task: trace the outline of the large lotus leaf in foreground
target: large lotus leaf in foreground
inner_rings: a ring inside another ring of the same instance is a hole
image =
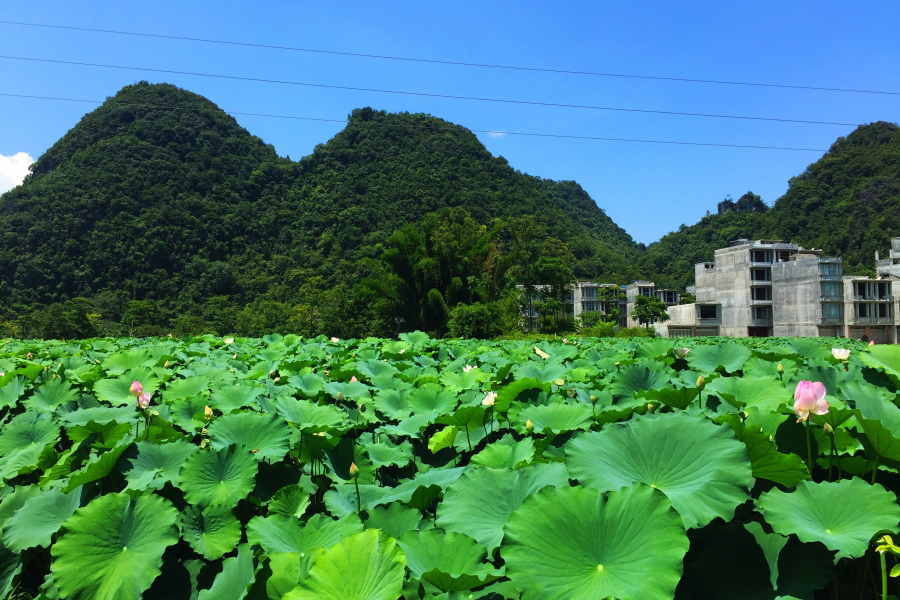
[[[821,542],[831,550],[835,550],[846,556],[858,557],[864,554],[872,537],[881,530],[895,531],[900,520],[900,511],[895,494],[886,490],[880,484],[870,485],[858,477],[831,483],[801,482],[793,492],[788,493],[775,489],[760,496],[758,504],[766,520],[776,532],[785,535],[795,534],[802,542]]]
[[[211,449],[201,450],[195,453],[186,460],[179,475],[179,486],[184,492],[185,498],[189,503],[204,506],[219,504],[233,506],[247,495],[253,488],[257,471],[257,462],[247,448],[240,446],[233,446],[217,452]]]
[[[741,368],[746,360],[752,356],[752,352],[744,346],[734,343],[724,343],[713,346],[702,346],[693,348],[687,358],[688,363],[692,369],[706,373],[714,372],[720,368],[729,373],[733,373]]]
[[[646,483],[666,494],[689,528],[703,526],[718,516],[727,521],[732,518],[735,508],[746,500],[752,477],[750,460],[745,446],[736,439],[730,427],[716,425],[702,417],[694,417],[684,413],[667,413],[638,417],[626,423],[606,425],[602,431],[585,433],[566,444],[566,465],[571,476],[583,485],[602,491],[617,490],[636,481]]]
[[[502,550],[509,577],[523,593],[522,600],[599,600],[612,597],[622,600],[668,600],[672,598],[682,572],[682,561],[690,545],[681,520],[666,496],[650,487],[638,484],[609,494],[607,499],[598,491],[580,487],[543,490],[525,501],[519,510],[512,514],[505,528],[506,536]]]
[[[342,542],[322,552],[317,556],[308,576],[295,589],[284,596],[284,600],[396,600],[401,594],[406,564],[405,557],[398,547],[396,541],[376,530],[369,530],[346,538]]]
[[[566,487],[569,483],[565,467],[559,463],[547,463],[524,468],[517,471],[477,468],[466,473],[455,483],[448,488],[438,510],[437,525],[449,531],[463,533],[471,537],[491,551],[500,545],[503,535],[503,527],[512,512],[520,507],[525,498],[547,486]]]
[[[52,537],[79,506],[82,494],[80,487],[66,495],[56,488],[40,492],[37,496],[29,500],[20,508],[13,515],[3,526],[3,544],[12,551],[19,552],[29,547],[50,545]]]
[[[52,547],[52,574],[61,596],[69,600],[138,600],[159,574],[164,550],[178,541],[177,511],[169,501],[155,495],[147,495],[132,499],[127,494],[108,494],[95,499],[85,507],[77,510],[63,525],[63,533]]]
[[[468,590],[486,584],[502,575],[502,571],[495,571],[491,565],[482,562],[486,555],[486,549],[467,535],[452,532],[446,533],[434,529],[422,532],[409,530],[398,542],[405,555],[412,578],[423,579],[443,592]]]

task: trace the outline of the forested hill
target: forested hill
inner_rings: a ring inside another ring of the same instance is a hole
[[[786,193],[766,212],[753,212],[730,209],[704,217],[696,224],[680,228],[649,247],[640,259],[639,270],[645,277],[656,279],[660,284],[680,289],[693,282],[693,263],[712,260],[715,250],[738,238],[772,238],[795,242],[809,248],[820,248],[827,254],[844,257],[844,273],[869,274],[874,273],[874,252],[887,252],[891,237],[900,236],[900,127],[893,123],[877,122],[861,126],[848,136],[839,138],[824,156],[808,167],[805,172],[791,179]]]
[[[227,329],[254,316],[265,329],[289,314],[306,323],[305,334],[324,329],[322,312],[311,305],[327,303],[331,320],[341,320],[341,310],[358,318],[345,334],[380,333],[359,325],[366,318],[352,305],[355,287],[363,280],[389,281],[393,275],[380,259],[394,233],[405,225],[421,223],[428,214],[454,208],[483,228],[485,255],[466,259],[497,261],[513,234],[503,225],[533,215],[532,258],[542,254],[568,262],[576,275],[623,281],[633,276],[632,266],[642,248],[609,218],[576,183],[544,180],[515,171],[502,157],[493,157],[469,130],[428,115],[355,110],[345,130],[298,162],[285,159],[205,98],[170,85],[141,83],[126,87],[88,115],[38,159],[25,183],[0,198],[0,321],[19,318],[42,307],[81,315],[83,306],[72,306],[75,298],[87,298],[96,321],[129,323],[129,332],[157,332],[179,325],[182,330]],[[511,285],[515,265],[504,263],[503,277],[503,285]],[[430,269],[426,256],[416,269]],[[485,275],[480,267],[467,275]],[[433,274],[422,272],[426,284]]]

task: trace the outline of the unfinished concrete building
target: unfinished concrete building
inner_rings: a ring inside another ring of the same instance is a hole
[[[624,287],[626,298],[624,310],[621,311],[620,326],[633,327],[646,325],[632,317],[635,302],[638,296],[652,297],[656,297],[669,307],[673,307],[678,305],[680,299],[680,295],[676,290],[658,289],[653,282],[642,280],[632,282]]]

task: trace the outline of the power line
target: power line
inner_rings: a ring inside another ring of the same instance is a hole
[[[716,80],[676,77],[558,69],[494,64],[395,56],[276,45],[192,37],[79,27],[0,20],[1,24],[100,33],[226,45],[353,57],[434,64],[507,70],[618,78],[725,85],[836,92],[886,95],[900,95],[900,92],[876,90],[783,84],[726,80]]]
[[[665,140],[657,140],[557,134],[518,132],[491,130],[469,129],[461,126],[439,127],[430,126],[407,126],[414,129],[438,131],[452,131],[456,127],[462,128],[474,133],[484,133],[498,135],[509,135],[568,139],[656,144],[717,147],[775,150],[825,152],[829,150],[806,148],[716,143],[692,142]],[[348,124],[347,119],[332,119],[244,112],[228,111],[220,108],[214,109],[186,107],[175,107],[138,103],[113,102],[110,103],[118,106],[201,112],[224,113],[224,114],[296,120],[326,122]],[[5,97],[48,100],[98,104],[104,104],[104,101],[42,96],[0,93],[0,97]],[[369,122],[368,125],[383,126],[393,126],[386,123]]]
[[[759,121],[837,126],[857,126],[852,123],[735,115],[642,109],[620,107],[585,105],[467,96],[358,87],[239,76],[142,67],[103,64],[52,59],[46,59],[0,55],[0,59],[81,66],[193,76],[222,79],[320,88],[423,97],[474,101],[522,105],[580,109],[662,115]]]

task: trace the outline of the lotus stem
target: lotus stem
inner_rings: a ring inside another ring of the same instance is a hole
[[[805,422],[806,435],[807,447],[807,465],[809,473],[811,480],[813,477],[812,459],[811,444],[811,437],[809,423],[809,418]]]
[[[472,452],[472,448],[470,438],[468,427],[468,424],[466,427],[466,434],[469,451]]]
[[[871,483],[873,486],[876,482],[877,473],[878,467],[878,459],[877,455],[874,462],[874,466],[872,474]]]
[[[887,578],[886,561],[885,552],[880,552],[881,579],[882,585],[882,599],[887,599]]]
[[[358,482],[358,479],[354,479],[354,481],[357,497],[357,509],[358,507],[357,514],[361,514],[361,501]]]

